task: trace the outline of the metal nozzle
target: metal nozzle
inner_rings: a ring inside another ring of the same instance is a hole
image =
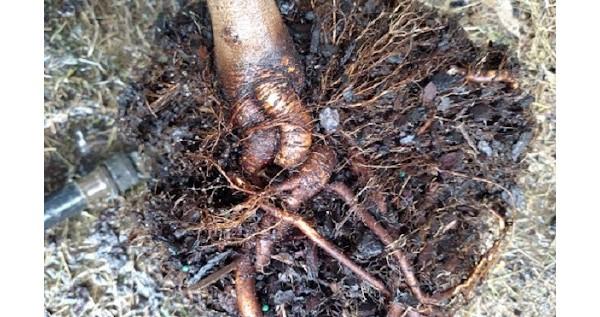
[[[87,208],[97,209],[102,207],[142,181],[146,176],[142,157],[136,152],[128,154],[120,153],[112,156],[89,174],[76,181],[68,184],[60,190],[46,198],[44,204],[44,226],[45,230],[53,226],[67,218],[77,214]]]

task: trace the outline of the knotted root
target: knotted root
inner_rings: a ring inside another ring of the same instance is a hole
[[[279,146],[279,131],[274,128],[256,130],[251,130],[244,133],[242,142],[243,146],[242,151],[244,153],[241,162],[242,169],[249,175],[255,175],[267,165],[271,163]],[[266,119],[257,100],[246,98],[238,102],[234,105],[230,121],[232,125],[247,129],[260,124],[266,120]]]
[[[275,164],[285,168],[290,168],[298,165],[303,162],[307,155],[312,143],[312,118],[300,101],[299,97],[285,79],[284,78],[271,77],[263,83],[258,84],[255,91],[257,99],[262,102],[264,111],[274,120],[280,120],[285,122],[280,127],[280,144],[279,149],[275,157]]]
[[[332,172],[337,162],[335,153],[330,147],[319,145],[314,147],[307,160],[300,167],[297,174],[289,178],[274,188],[275,193],[291,192],[287,195],[282,197],[288,209],[294,210],[298,209],[302,203],[319,193],[328,182]]]
[[[304,77],[289,35],[283,23],[277,7],[274,1],[256,1],[238,0],[216,1],[207,1],[213,28],[216,64],[223,90],[228,99],[234,103],[231,120],[232,125],[245,131],[253,127],[257,128],[243,134],[242,167],[248,175],[255,175],[272,161],[283,168],[291,168],[299,165],[305,160],[312,143],[312,119],[297,94],[304,81]],[[258,129],[260,125],[273,121],[281,122],[277,128]]]

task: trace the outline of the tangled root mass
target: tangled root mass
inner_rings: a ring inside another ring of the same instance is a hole
[[[499,232],[496,216],[511,217],[516,174],[523,167],[520,161],[533,132],[528,106],[533,100],[509,81],[470,82],[466,72],[451,72],[455,69],[474,69],[473,74],[494,70],[518,72],[517,64],[498,47],[474,48],[455,22],[411,1],[314,2],[281,0],[278,4],[304,66],[304,87],[298,95],[314,119],[325,107],[337,110],[341,119],[337,131],[325,137],[318,123],[310,128],[315,143],[326,142],[333,151],[319,166],[333,169],[332,181],[345,183],[396,239],[393,246],[403,250],[425,293],[431,294],[467,280]],[[244,135],[238,131],[248,121],[262,122],[247,111],[239,112],[221,96],[211,60],[212,34],[205,4],[191,4],[181,11],[157,22],[155,63],[121,97],[122,128],[156,160],[147,203],[137,216],[151,239],[163,252],[163,272],[174,288],[184,289],[230,261],[240,245],[260,232],[261,215],[252,210],[235,208],[249,196],[232,185],[251,164],[265,169],[260,177],[274,188],[291,193],[295,188],[292,183],[320,183],[318,173],[301,180],[275,164],[243,161]],[[387,311],[386,303],[378,293],[339,266],[293,229],[274,249],[271,262],[257,278],[256,287],[260,301],[295,316],[381,315]],[[324,190],[297,210],[322,234],[363,267],[397,290],[394,297],[410,305],[418,305],[392,256],[340,198]],[[232,276],[227,276],[191,296],[207,303],[214,311],[235,316]],[[269,153],[264,160],[272,158],[279,144],[260,144]],[[444,304],[449,312],[463,301],[460,296]],[[186,275],[180,270],[184,265],[191,269]],[[235,118],[237,112],[248,117]],[[227,251],[228,257],[217,257]]]

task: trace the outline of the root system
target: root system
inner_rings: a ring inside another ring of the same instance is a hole
[[[274,39],[282,50],[273,56],[281,68],[266,74],[253,66],[240,73],[223,61],[234,56],[217,47],[236,43],[215,35],[224,34],[211,20],[204,2],[192,4],[174,16],[160,21],[155,62],[120,98],[120,110],[124,131],[156,160],[147,203],[139,218],[150,238],[164,250],[163,272],[176,288],[191,290],[188,281],[195,278],[199,287],[186,293],[194,300],[230,315],[264,316],[384,316],[449,315],[473,295],[473,290],[494,262],[510,230],[513,213],[512,191],[528,142],[532,139],[531,98],[520,90],[510,74],[518,72],[518,64],[499,47],[475,48],[453,20],[411,1],[278,1],[278,7],[292,40]],[[330,129],[313,120],[325,111],[340,115],[336,129]],[[227,265],[206,270],[201,269],[217,257]]]

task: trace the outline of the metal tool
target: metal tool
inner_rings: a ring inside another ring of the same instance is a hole
[[[54,226],[67,218],[80,213],[85,209],[97,209],[103,207],[111,201],[123,194],[146,178],[146,172],[144,166],[144,160],[136,151],[128,154],[122,153],[115,154],[104,162],[90,173],[76,181],[68,183],[63,188],[47,197],[44,202],[44,226],[45,230]]]

